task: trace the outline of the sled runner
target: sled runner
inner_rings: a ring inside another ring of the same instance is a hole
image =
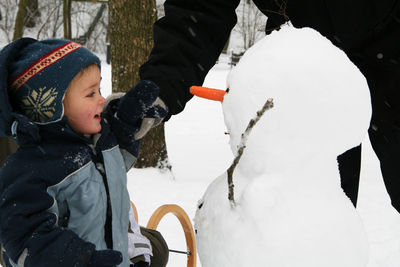
[[[148,222],[146,227],[152,229],[156,230],[160,222],[165,215],[172,213],[179,221],[184,231],[187,249],[187,251],[183,252],[175,250],[168,250],[171,252],[187,254],[187,267],[196,267],[197,252],[196,247],[196,241],[192,224],[187,214],[180,206],[173,204],[167,204],[159,207],[155,211],[150,218]],[[131,201],[131,205],[135,215],[135,218],[138,222],[138,213],[135,205]]]

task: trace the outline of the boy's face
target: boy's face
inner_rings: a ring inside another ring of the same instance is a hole
[[[63,102],[64,106],[64,113],[73,129],[78,132],[87,136],[100,132],[101,128],[101,113],[103,110],[103,105],[106,99],[100,95],[100,71],[97,65],[91,65],[86,69],[77,74],[71,82],[66,92],[65,97]]]

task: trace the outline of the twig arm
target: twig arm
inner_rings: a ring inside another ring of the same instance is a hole
[[[271,99],[270,97],[265,103],[261,110],[258,111],[255,118],[251,119],[244,133],[242,133],[241,137],[241,141],[239,145],[237,154],[235,157],[233,162],[227,171],[228,181],[228,189],[229,191],[228,196],[229,202],[230,200],[232,207],[236,205],[234,198],[234,190],[233,177],[233,173],[236,167],[239,162],[242,155],[246,146],[248,136],[253,128],[267,110],[271,109],[274,106],[272,97]]]

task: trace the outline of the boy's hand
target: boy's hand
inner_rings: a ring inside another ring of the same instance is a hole
[[[135,139],[137,140],[143,138],[147,133],[150,129],[160,124],[165,117],[166,117],[168,113],[168,109],[163,101],[158,97],[157,98],[153,104],[160,107],[160,108],[164,109],[165,113],[165,116],[159,118],[155,118],[147,117],[143,119],[139,130],[135,135]]]
[[[118,118],[132,125],[137,126],[139,130],[135,134],[135,138],[136,140],[140,139],[153,127],[159,124],[168,114],[167,108],[163,101],[158,96],[159,92],[159,88],[155,83],[146,80],[142,80],[134,87],[127,92],[120,100],[120,101],[117,113]]]
[[[121,252],[114,250],[95,250],[87,266],[88,267],[113,267],[118,265],[122,262],[123,258]]]

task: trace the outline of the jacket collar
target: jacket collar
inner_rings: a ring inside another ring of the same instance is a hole
[[[93,139],[78,133],[70,126],[66,117],[63,117],[60,121],[44,125],[39,125],[32,122],[26,117],[22,115],[17,114],[17,119],[13,123],[11,127],[12,134],[16,141],[19,146],[26,146],[43,143],[56,142],[68,142],[70,141],[81,142],[89,145],[93,143]]]

